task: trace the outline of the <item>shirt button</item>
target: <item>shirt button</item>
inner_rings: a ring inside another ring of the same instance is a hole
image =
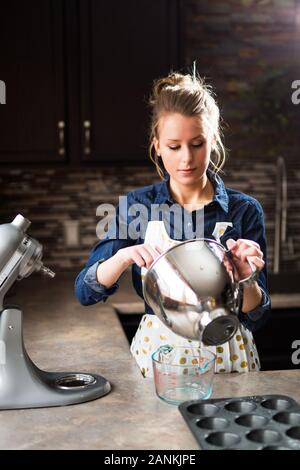
[[[192,224],[190,223],[186,224],[189,226],[187,227],[191,227]]]

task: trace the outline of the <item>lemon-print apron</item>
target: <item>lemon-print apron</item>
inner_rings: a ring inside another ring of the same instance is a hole
[[[130,350],[138,365],[144,377],[153,377],[152,360],[152,353],[161,346],[167,344],[173,347],[179,346],[188,348],[187,351],[191,351],[193,347],[202,347],[208,349],[216,355],[215,372],[220,373],[239,372],[258,371],[260,368],[259,356],[251,333],[241,323],[234,337],[229,341],[219,346],[206,346],[201,342],[184,338],[176,334],[163,324],[159,318],[155,315],[145,314],[142,318],[136,333],[131,344]],[[158,248],[164,251],[180,242],[170,239],[167,233],[163,221],[149,221],[145,236],[145,243]],[[189,361],[189,357],[183,357],[178,360],[183,364]],[[147,271],[146,267],[141,269],[142,282]]]

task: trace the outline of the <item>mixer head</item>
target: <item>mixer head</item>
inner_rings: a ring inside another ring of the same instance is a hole
[[[2,307],[2,303],[4,296],[15,280],[19,280],[30,275],[33,271],[39,271],[52,278],[55,276],[55,272],[44,266],[41,260],[43,252],[42,245],[34,239],[28,236],[26,231],[32,222],[25,218],[19,213],[11,223],[0,225],[0,308]]]

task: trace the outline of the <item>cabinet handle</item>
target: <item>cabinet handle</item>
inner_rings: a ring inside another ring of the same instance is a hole
[[[91,123],[89,120],[85,120],[83,123],[84,131],[84,153],[85,155],[89,155],[91,152],[90,142],[91,138]]]
[[[65,153],[65,130],[64,132],[65,126],[65,122],[63,121],[58,121],[59,137],[59,155],[64,155]]]

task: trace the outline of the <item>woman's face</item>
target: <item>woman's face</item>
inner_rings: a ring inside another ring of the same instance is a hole
[[[178,113],[170,113],[162,116],[159,121],[159,138],[154,140],[154,144],[157,154],[161,156],[165,168],[171,177],[178,183],[189,185],[194,184],[201,180],[205,174],[209,164],[211,151],[215,138],[213,133],[205,123],[196,116],[190,117],[185,116]]]

